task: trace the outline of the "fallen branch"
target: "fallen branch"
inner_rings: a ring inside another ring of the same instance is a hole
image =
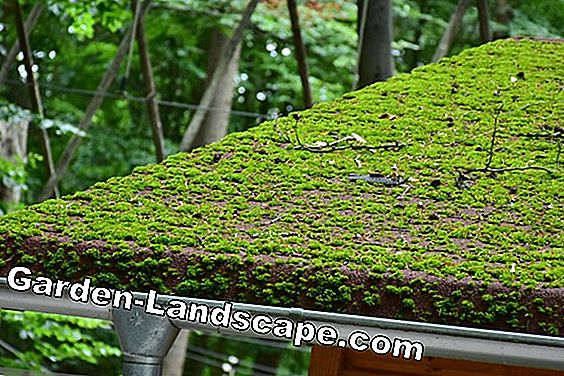
[[[538,170],[546,172],[551,175],[553,175],[554,171],[544,167],[538,166],[525,166],[501,168],[492,168],[491,166],[493,159],[494,150],[498,128],[498,120],[503,108],[503,102],[498,109],[494,117],[494,124],[488,152],[488,158],[484,168],[466,169],[457,168],[458,177],[456,181],[457,188],[463,189],[468,187],[468,181],[471,181],[470,177],[464,174],[479,173],[490,173],[492,174],[508,172],[532,170]],[[557,167],[560,153],[560,148],[557,157]]]
[[[490,144],[490,147],[488,155],[488,160],[485,167],[487,169],[489,168],[492,162],[495,143],[497,132],[498,119],[500,114],[503,107],[503,102],[498,109],[494,118],[494,124],[492,136]]]
[[[338,140],[329,143],[322,141],[316,143],[312,145],[304,144],[300,138],[298,130],[298,123],[300,119],[298,115],[295,115],[294,118],[296,122],[294,128],[295,138],[299,148],[316,153],[328,153],[336,151],[349,149],[352,150],[368,150],[374,153],[378,150],[399,150],[405,146],[397,141],[386,144],[376,145],[364,144],[366,141],[356,134],[354,132],[351,136],[346,136]],[[338,145],[344,142],[348,142],[350,141],[358,142],[355,144],[349,143],[345,145]]]
[[[518,134],[515,136],[519,137],[536,138],[559,139],[564,139],[564,134],[559,132],[557,132],[552,134],[540,133],[530,133]]]

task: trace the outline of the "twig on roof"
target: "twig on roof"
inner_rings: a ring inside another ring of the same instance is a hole
[[[490,173],[499,173],[516,171],[533,170],[539,170],[544,171],[550,174],[554,174],[554,171],[550,169],[540,166],[524,166],[520,167],[497,168],[490,168],[474,169],[466,170],[467,173],[479,172]]]
[[[469,174],[477,172],[486,173],[493,173],[491,174],[517,171],[534,170],[538,170],[546,172],[551,175],[555,174],[553,170],[540,166],[525,166],[501,168],[492,168],[491,166],[493,159],[494,150],[498,127],[498,120],[503,107],[503,102],[495,113],[494,120],[494,125],[488,153],[488,158],[484,168],[464,169],[464,173]],[[467,183],[463,182],[466,180],[472,180],[467,176],[466,176],[458,169],[457,187],[462,188],[467,187]],[[557,167],[559,162],[560,149],[560,143],[559,146],[559,151],[557,155]],[[537,137],[544,136],[538,133]]]
[[[319,141],[312,145],[303,143],[299,135],[298,128],[298,124],[300,120],[300,116],[296,113],[294,116],[295,121],[294,132],[297,144],[299,145],[295,147],[317,153],[328,153],[336,151],[348,149],[355,150],[370,150],[373,154],[377,150],[399,150],[406,145],[402,144],[395,140],[389,143],[378,145],[365,144],[366,141],[361,137],[354,133],[332,142]],[[345,142],[347,143],[344,145],[339,145]]]

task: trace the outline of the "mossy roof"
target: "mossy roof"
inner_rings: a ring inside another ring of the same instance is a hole
[[[16,265],[29,265],[36,273],[75,282],[89,275],[99,285],[144,291],[149,288],[179,295],[283,306],[554,335],[564,335],[564,156],[558,156],[564,131],[561,122],[564,106],[564,44],[550,41],[504,40],[478,47],[329,102],[319,104],[299,114],[264,123],[248,131],[229,135],[218,143],[168,157],[163,163],[136,168],[130,176],[117,177],[61,199],[49,200],[0,218],[0,276]],[[396,186],[349,179],[349,174],[374,174],[402,183]],[[530,169],[500,172],[467,172],[487,166],[492,169],[536,166],[551,170]],[[495,126],[492,159],[488,161]],[[397,143],[404,147],[378,148]]]

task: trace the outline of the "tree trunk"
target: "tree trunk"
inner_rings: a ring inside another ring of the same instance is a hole
[[[489,13],[488,4],[487,0],[476,0],[478,11],[479,16],[480,38],[482,43],[486,43],[492,40],[489,22]]]
[[[232,102],[234,86],[233,79],[237,72],[240,59],[241,43],[239,43],[227,67],[225,72],[219,80],[216,94],[210,104],[211,110],[207,112],[202,125],[199,130],[191,146],[193,148],[217,141],[224,137],[227,133]],[[229,38],[217,28],[213,28],[211,34],[210,46],[208,58],[208,69],[207,74],[208,80],[207,84],[208,86],[214,73],[217,68],[220,57],[225,50],[229,42]]]
[[[181,330],[178,335],[176,339],[164,360],[163,372],[163,376],[182,376],[184,371],[184,366],[190,331],[186,330]]]
[[[310,84],[309,83],[309,70],[307,62],[307,52],[302,38],[297,7],[296,0],[289,0],[287,1],[294,39],[295,55],[297,60],[300,77],[302,84],[304,99],[304,103],[307,109],[313,105],[313,101]]]
[[[190,123],[183,136],[180,145],[180,151],[186,151],[193,147],[195,139],[210,107],[216,95],[220,80],[227,68],[243,38],[243,33],[251,22],[251,17],[255,10],[259,0],[249,0],[249,1],[239,23],[227,45],[225,52],[221,56],[217,64],[217,68],[211,78],[209,83],[206,88],[201,100],[199,106],[191,120]]]
[[[394,67],[391,44],[393,40],[392,5],[391,0],[358,0],[358,6],[360,18],[359,29],[359,52],[358,71],[359,77],[357,85],[357,89],[371,84],[378,81],[383,81],[393,75]]]
[[[506,27],[502,30],[495,30],[493,37],[495,39],[499,39],[506,38],[510,35],[508,26],[511,20],[513,13],[510,5],[508,0],[496,0],[495,17],[497,23]]]
[[[97,94],[91,100],[79,125],[79,129],[85,131],[90,127],[94,116],[104,100],[104,96],[117,75],[121,64],[127,53],[132,37],[132,29],[128,29],[120,44],[113,60],[107,69],[96,90]],[[41,192],[38,199],[39,202],[44,201],[52,195],[54,187],[58,184],[58,181],[69,166],[76,152],[82,141],[82,136],[73,135],[65,147],[60,157],[56,169],[56,173],[47,182]],[[151,0],[144,0],[141,7],[141,12],[146,12],[151,4]]]
[[[9,51],[6,55],[0,69],[0,85],[4,83],[4,82],[8,76],[9,71],[15,60],[17,55],[20,50],[20,45],[19,40],[16,39]],[[24,27],[28,34],[30,34],[32,29],[33,29],[45,7],[41,2],[37,2],[33,7],[25,21]]]
[[[38,84],[32,69],[33,65],[32,49],[29,40],[29,34],[25,27],[25,23],[22,10],[18,0],[12,0],[10,5],[14,15],[16,28],[18,36],[19,45],[23,53],[25,67],[27,74],[26,83],[28,86],[33,111],[42,119],[44,114],[41,96]],[[42,146],[45,165],[49,178],[56,178],[55,168],[51,149],[49,136],[46,130],[42,128],[39,130]],[[59,195],[58,187],[56,183],[53,187],[53,191],[57,198]]]
[[[462,19],[469,5],[470,0],[460,0],[456,8],[449,21],[449,23],[437,47],[433,56],[432,61],[435,62],[447,55],[454,38],[458,31],[462,22]]]
[[[18,119],[18,121],[14,121],[8,122],[0,119],[0,158],[14,163],[18,159],[24,161],[27,155],[27,139],[29,120],[25,119]],[[0,201],[7,207],[11,207],[17,205],[21,200],[21,187],[11,184],[7,184],[2,178],[0,181]]]
[[[157,162],[161,162],[166,157],[165,144],[158,104],[156,98],[157,93],[154,80],[148,45],[145,36],[145,16],[141,12],[136,29],[136,37],[138,45],[141,67],[147,95],[147,102],[149,117],[151,122],[153,142],[155,146],[156,156]],[[136,4],[136,8],[140,5]]]

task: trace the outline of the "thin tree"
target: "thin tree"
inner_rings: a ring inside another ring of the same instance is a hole
[[[111,84],[116,78],[120,65],[127,54],[132,36],[132,30],[128,29],[118,48],[118,50],[112,62],[106,71],[97,88],[96,95],[92,98],[82,119],[79,125],[80,130],[86,131],[90,126],[94,115],[101,105],[105,95]],[[43,201],[51,196],[54,188],[58,182],[58,180],[67,169],[81,143],[83,137],[73,135],[67,144],[59,159],[56,169],[56,174],[50,178],[44,187],[39,197],[39,201]],[[150,0],[144,0],[141,11],[144,13],[148,10],[150,4]]]
[[[495,9],[494,16],[497,24],[505,27],[501,28],[499,26],[493,35],[493,39],[497,39],[506,38],[510,36],[509,29],[509,24],[513,16],[513,11],[510,5],[508,0],[495,0]]]
[[[7,78],[9,71],[15,60],[17,55],[20,50],[20,44],[18,39],[16,39],[4,59],[4,61],[0,69],[0,84],[4,83]],[[26,30],[27,34],[31,34],[31,32],[35,26],[39,18],[45,7],[42,2],[36,2],[27,17],[24,25],[24,29]]]
[[[250,25],[251,20],[251,16],[256,8],[259,0],[250,0],[244,12],[241,20],[228,44],[224,54],[221,57],[210,81],[206,88],[198,108],[195,113],[190,123],[183,136],[180,146],[180,151],[186,151],[190,149],[205,119],[207,113],[216,94],[219,83],[231,60],[242,38],[244,30]]]
[[[466,11],[470,4],[470,0],[460,0],[455,10],[451,16],[449,23],[438,45],[432,58],[432,61],[435,62],[447,55],[454,38],[458,31],[462,22],[463,17]]]
[[[20,116],[8,119],[0,119],[0,158],[13,163],[24,161],[27,155],[27,144],[28,128],[30,119]],[[19,204],[21,200],[22,190],[21,186],[2,179],[0,181],[0,203],[4,204],[9,210]]]
[[[241,41],[240,41],[226,69],[221,76],[218,83],[218,89],[210,104],[210,110],[206,113],[202,124],[191,146],[193,148],[220,140],[227,134],[229,124],[230,112],[232,105],[234,86],[234,82],[233,78],[237,72],[239,64],[241,48]],[[218,63],[230,40],[217,26],[211,29],[210,38],[210,47],[208,53],[207,86],[218,68]]]
[[[17,33],[20,47],[23,53],[24,61],[24,65],[27,73],[26,82],[28,86],[32,109],[42,119],[44,114],[40,91],[33,69],[34,64],[29,40],[29,36],[26,29],[22,10],[18,0],[12,0],[10,4],[14,15]],[[57,180],[48,133],[44,128],[40,127],[40,137],[43,150],[43,154],[49,179]],[[60,196],[56,182],[51,189],[57,197]]]
[[[163,376],[182,376],[184,373],[184,366],[186,354],[189,343],[190,330],[181,330],[172,345],[169,351],[164,359],[163,370]]]
[[[291,22],[297,61],[301,81],[303,90],[305,108],[312,107],[313,103],[311,88],[309,82],[309,70],[307,62],[307,54],[305,45],[302,39],[301,30],[299,20],[299,16],[296,1],[294,0],[288,0],[287,3]]]
[[[394,67],[392,52],[393,30],[393,25],[392,4],[391,0],[358,0],[358,21],[359,46],[358,69],[358,81],[356,86],[358,89],[366,86],[378,81],[383,81],[393,75]]]
[[[492,40],[492,38],[489,21],[489,13],[488,4],[487,0],[476,0],[476,3],[478,10],[479,21],[480,37],[482,43],[486,43]]]
[[[152,137],[156,152],[156,158],[158,162],[162,161],[166,155],[162,125],[158,104],[156,98],[157,93],[154,80],[148,45],[145,36],[145,16],[141,11],[136,29],[136,38],[139,49],[139,53],[141,68],[143,75],[145,87],[147,94],[147,103],[150,121],[152,128]],[[136,2],[134,9],[138,9],[138,3]]]

